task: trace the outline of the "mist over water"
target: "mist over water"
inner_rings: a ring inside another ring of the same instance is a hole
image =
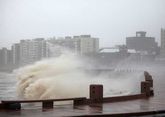
[[[85,63],[82,59],[71,53],[67,52],[66,52],[59,56],[59,57],[47,59],[37,62],[31,65],[26,66],[14,71],[16,75],[18,80],[17,85],[17,90],[19,98],[28,99],[44,99],[59,98],[84,97],[89,97],[89,85],[92,84],[103,84],[104,88],[104,96],[110,96],[121,95],[140,92],[139,91],[139,85],[141,80],[142,74],[142,72],[134,72],[126,73],[111,71],[107,73],[101,73],[97,75],[91,74],[89,73],[91,72],[86,72],[87,67],[89,63]]]
[[[13,74],[5,73],[0,72],[0,100],[5,99],[11,99],[16,98],[16,86],[15,85],[17,81],[15,78],[15,76]]]

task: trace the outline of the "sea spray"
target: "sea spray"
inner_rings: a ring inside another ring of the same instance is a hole
[[[104,86],[104,96],[122,95],[127,94],[134,92],[135,87],[137,87],[135,84],[136,79],[139,77],[139,73],[126,73],[122,73],[122,75],[115,72],[109,72],[108,74],[102,73],[96,76],[97,75],[92,75],[88,72],[87,74],[85,71],[87,65],[89,65],[75,55],[70,53],[64,53],[58,57],[54,58],[47,59],[34,63],[34,64],[23,67],[15,71],[15,74],[16,72],[18,78],[17,89],[19,97],[26,99],[44,99],[59,98],[84,97],[89,97],[89,89],[88,89],[90,84],[103,84]]]
[[[79,95],[82,94],[83,96],[83,92],[80,92],[76,91],[80,88],[83,89],[82,90],[87,87],[79,87],[84,83],[86,84],[87,82],[86,78],[88,77],[82,72],[83,64],[77,59],[75,55],[71,54],[66,54],[66,53],[56,58],[52,58],[47,60],[43,60],[35,63],[35,64],[24,67],[16,71],[18,75],[18,95],[27,99],[39,99],[54,98],[58,98],[76,96],[75,94]],[[68,93],[69,92],[72,94],[68,95]]]

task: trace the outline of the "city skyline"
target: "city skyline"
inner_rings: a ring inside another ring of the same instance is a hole
[[[29,38],[21,39],[16,42],[11,43],[9,46],[4,46],[0,47],[0,49],[5,48],[10,49],[8,50],[12,49],[12,45],[17,44],[18,44],[23,40],[27,40],[32,41],[38,39],[42,39],[46,41],[53,40],[51,39],[55,40],[53,39],[58,40],[63,40],[72,39],[76,37],[87,36],[91,36],[91,34],[83,34],[81,35],[68,35],[56,37],[54,36],[46,38],[45,37],[41,37]],[[160,38],[159,42],[154,36],[149,35],[147,31],[139,30],[140,31],[135,31],[134,34],[130,35],[128,35],[124,38],[124,42],[122,43],[110,46],[100,46],[100,44],[102,40],[100,37],[95,37],[95,36],[93,37],[98,38],[100,39],[99,44],[99,48],[110,47],[115,47],[119,45],[127,45],[127,42],[126,41],[128,37],[135,37],[138,35],[135,33],[140,32],[145,32],[145,36],[149,37],[153,37],[154,38],[156,43],[157,43],[160,48],[161,46],[162,38],[161,40],[162,33],[161,35],[163,29],[164,31],[165,29],[165,28],[161,28],[160,31],[160,36],[161,34]]]
[[[64,51],[68,51],[76,55],[84,56],[88,55],[92,55],[96,54],[99,50],[99,38],[92,37],[91,35],[80,35],[78,36],[68,37],[57,39],[53,38],[46,40],[43,38],[30,39],[24,40],[20,40],[20,42],[18,43],[13,44],[11,47],[11,49],[4,48],[0,48],[0,68],[6,69],[12,67],[10,68],[14,68],[34,63],[34,62],[49,58],[57,57],[61,55]]]
[[[54,36],[61,37],[73,35],[90,34],[95,37],[99,37],[101,40],[100,46],[111,46],[123,43],[125,43],[125,39],[128,35],[133,36],[135,31],[144,31],[148,32],[148,36],[155,37],[160,46],[160,28],[165,28],[165,14],[164,9],[165,0],[123,0],[125,1],[119,0],[74,0],[68,1],[60,0],[42,0],[44,1],[36,0],[37,1],[29,0],[15,0],[11,1],[7,0],[0,0],[0,47],[9,47],[12,43],[17,42],[23,39],[31,39],[39,37],[44,38],[48,38]]]
[[[158,46],[158,44],[155,40],[155,37],[153,37],[147,36],[147,32],[143,31],[137,31],[134,36],[127,36],[126,40],[126,46],[125,44],[117,45],[114,47],[99,47],[99,41],[100,43],[98,36],[97,38],[90,35],[89,35],[67,36],[59,38],[51,37],[53,38],[46,39],[42,38],[28,39],[22,40],[21,39],[19,43],[13,43],[10,50],[4,47],[5,48],[0,48],[0,63],[1,67],[9,67],[11,66],[16,67],[33,63],[40,60],[53,57],[57,57],[61,55],[65,50],[69,51],[74,54],[78,56],[84,56],[88,57],[92,56],[99,60],[99,59],[112,60],[111,62],[112,62],[114,58],[124,58],[134,54],[139,56],[147,56],[151,59],[164,57],[164,51],[165,53],[164,45],[165,35],[164,37],[165,31],[165,30],[161,28],[161,46]],[[114,49],[112,53],[112,51],[107,52],[101,51],[105,49]]]

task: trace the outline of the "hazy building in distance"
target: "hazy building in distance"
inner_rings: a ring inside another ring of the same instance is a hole
[[[11,50],[8,50],[8,49],[4,47],[5,48],[0,49],[0,66],[3,67],[7,67],[11,65],[12,63],[12,54]]]
[[[2,63],[3,63],[2,59],[3,59],[2,53],[2,49],[0,49],[0,69],[2,67]]]
[[[32,63],[34,62],[42,59],[42,57],[43,51],[42,53],[43,49],[43,46],[44,38],[36,38],[38,39],[34,39],[29,42],[29,62]]]
[[[52,49],[55,54],[54,56],[56,56],[60,55],[62,50],[65,49],[70,51],[76,54],[81,55],[91,55],[97,53],[99,50],[99,40],[98,38],[94,38],[89,35],[82,35],[78,36],[72,36],[74,37],[67,36],[64,38],[57,38],[57,39],[55,38],[48,40],[49,44],[49,48],[53,47],[53,49]],[[50,45],[50,43],[52,44],[54,45]],[[50,53],[51,55],[51,52]]]
[[[98,38],[94,38],[89,35],[81,35],[77,38],[79,38],[79,43],[81,44],[77,46],[78,48],[77,49],[79,50],[81,55],[84,55],[85,53],[85,55],[98,53],[99,49],[99,39]]]
[[[1,60],[1,65],[3,66],[7,65],[7,57],[8,59],[7,55],[8,57],[8,52],[7,48],[2,48],[1,51],[1,57],[2,55]]]
[[[21,65],[24,65],[29,63],[29,46],[30,40],[21,40],[20,43],[20,61]]]
[[[161,42],[160,53],[161,57],[165,57],[165,29],[162,28],[161,31]]]
[[[7,50],[7,67],[12,67],[13,63],[13,58],[12,53],[13,55],[12,50]]]
[[[27,40],[21,40],[20,43],[20,57],[21,65],[24,65],[35,62],[36,61],[40,60],[46,56],[46,43],[44,39],[45,38],[35,38],[37,39]]]
[[[39,59],[50,57],[48,56],[49,54],[48,53],[47,40],[43,40],[41,43],[41,58]]]
[[[3,66],[3,52],[1,48],[0,50],[0,68],[4,67]]]
[[[12,62],[15,67],[19,66],[20,62],[20,44],[18,43],[14,44],[12,46],[12,59],[13,57]]]
[[[28,39],[24,40],[20,40],[20,43],[13,44],[11,48],[11,50],[9,50],[6,48],[4,48],[0,49],[0,65],[1,67],[6,66],[12,66],[13,68],[29,64],[33,63],[42,59],[45,58],[56,56],[58,56],[62,53],[63,49],[64,51],[67,50],[72,52],[78,55],[92,55],[98,52],[99,50],[99,40],[98,38],[94,38],[89,35],[79,35],[81,36],[76,36],[70,37],[72,36],[67,36],[63,38],[54,38],[46,40],[44,38]]]
[[[54,56],[59,56],[62,52],[64,50],[72,51],[74,54],[76,52],[75,47],[75,41],[72,37],[68,36],[64,37],[66,38],[61,37],[56,39],[56,38],[49,39],[47,42],[47,49],[48,47],[47,52],[49,56],[49,57]]]
[[[158,45],[156,41],[155,43],[155,38],[153,37],[146,37],[146,32],[142,31],[138,31],[137,33],[136,31],[136,36],[131,37],[127,37],[126,40],[126,45],[128,49],[133,49],[137,52],[144,54],[156,54],[158,50]]]

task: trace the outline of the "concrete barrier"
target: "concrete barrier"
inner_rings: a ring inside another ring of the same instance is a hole
[[[20,110],[21,108],[21,103],[30,103],[41,102],[42,104],[42,108],[44,109],[48,109],[53,108],[53,103],[59,101],[73,101],[73,104],[77,105],[81,105],[81,104],[85,103],[86,97],[80,97],[78,98],[71,98],[59,99],[55,99],[39,100],[4,100],[0,101],[3,103],[0,104],[2,108],[2,109],[11,110]]]
[[[97,84],[93,84],[91,85],[90,86],[90,92],[89,90],[90,97],[90,101],[94,103],[101,103],[103,98],[103,85]]]
[[[153,79],[152,76],[147,71],[144,71],[144,77],[145,77],[145,81],[149,83],[149,92],[147,92],[149,96],[153,96],[154,95],[154,90],[153,90]],[[149,93],[150,92],[150,93]]]

